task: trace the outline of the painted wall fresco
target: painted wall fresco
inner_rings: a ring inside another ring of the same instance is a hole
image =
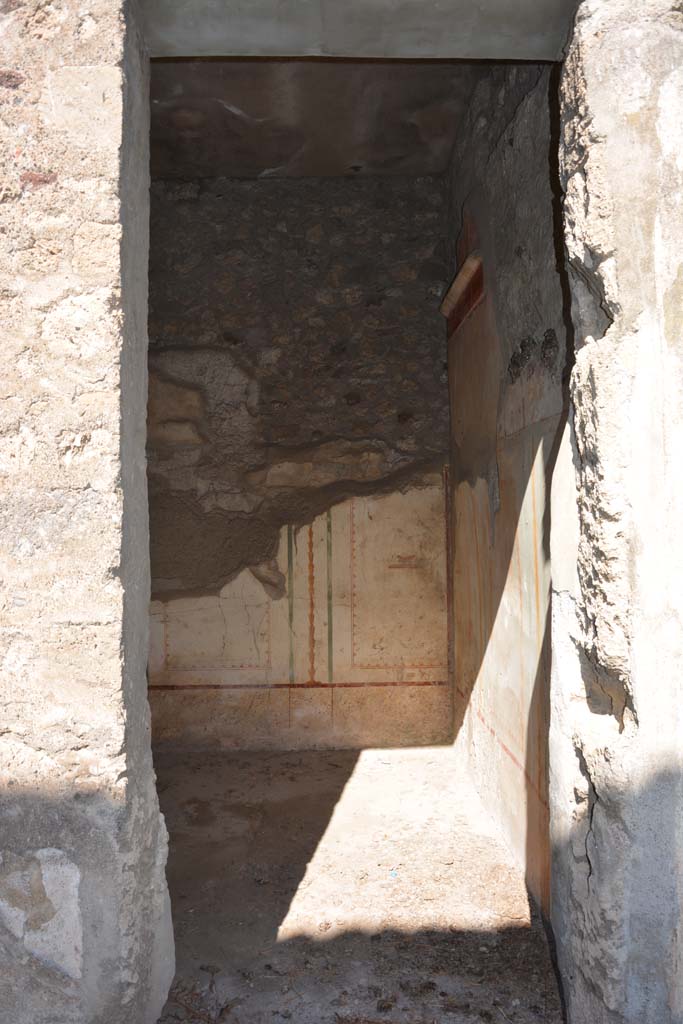
[[[554,233],[559,215],[549,160],[551,125],[549,101],[551,68],[529,66],[496,68],[476,88],[456,145],[451,182],[451,241],[453,265],[461,269],[475,256],[482,262],[479,301],[471,293],[460,310],[442,309],[449,319],[449,379],[451,410],[451,450],[454,631],[454,715],[457,739],[469,765],[474,784],[525,872],[528,888],[547,914],[550,900],[550,858],[548,740],[550,709],[550,514],[548,496],[563,409],[563,377],[566,361],[566,315]]]
[[[546,473],[560,417],[540,387],[538,371],[510,385],[501,400],[499,393],[500,353],[489,296],[485,296],[450,338],[452,389],[458,412],[453,421],[453,442],[461,467],[486,436],[492,446],[495,468],[467,480],[460,475],[453,491],[453,587],[455,618],[455,720],[479,789],[526,868],[529,885],[546,910],[549,902],[548,734],[550,653],[548,639],[550,587],[550,565],[544,545],[544,517],[547,499]],[[485,397],[474,403],[462,392],[477,380]]]
[[[286,527],[281,530],[276,569],[286,578],[282,595],[245,569],[215,595],[184,597],[151,603],[150,689],[156,742],[195,746],[290,748],[310,746],[405,745],[447,741],[451,728],[451,707],[447,660],[446,521],[444,481],[433,474],[421,486],[389,494],[354,498],[335,506],[303,528]]]

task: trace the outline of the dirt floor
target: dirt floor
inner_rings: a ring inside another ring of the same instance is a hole
[[[523,880],[448,748],[413,750],[279,754],[167,755],[157,758],[160,797],[170,834],[169,882],[173,904],[178,974],[160,1024],[279,1024],[412,1024],[494,1022],[562,1024],[556,983],[542,926],[530,909]]]

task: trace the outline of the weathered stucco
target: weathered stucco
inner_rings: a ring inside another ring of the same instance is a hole
[[[153,189],[150,276],[150,381],[149,460],[152,574],[154,594],[216,591],[244,568],[270,562],[276,555],[282,526],[303,524],[344,498],[403,487],[415,473],[441,468],[447,448],[448,406],[443,325],[437,309],[445,278],[443,227],[445,192],[441,181],[428,179],[344,180],[156,182]]]
[[[156,182],[153,188],[150,327],[149,465],[154,638],[149,665],[155,746],[168,748],[277,749],[383,746],[447,741],[451,728],[451,694],[447,672],[445,504],[441,474],[447,451],[448,403],[443,326],[437,305],[444,286],[444,182],[432,179],[302,179],[291,181],[200,180],[188,183]]]
[[[549,625],[550,569],[546,490],[555,457],[555,441],[563,405],[562,380],[565,358],[562,282],[556,267],[550,153],[552,69],[532,65],[491,69],[475,89],[452,161],[450,232],[459,267],[472,252],[480,254],[484,292],[474,309],[472,286],[450,318],[449,358],[451,389],[451,444],[455,723],[457,743],[466,755],[477,790],[526,872],[529,888],[547,913],[549,908],[550,864],[548,808]]]
[[[562,133],[560,160],[576,354],[571,381],[572,423],[567,427],[553,487],[552,530],[553,596],[553,659],[551,737],[551,793],[553,832],[553,920],[571,1022],[671,1024],[683,1020],[683,977],[680,946],[683,822],[680,812],[683,789],[680,676],[683,653],[679,583],[683,577],[681,447],[682,442],[683,204],[683,16],[680,5],[649,0],[635,6],[620,1],[584,0],[562,77]]]
[[[127,1024],[156,1021],[173,973],[172,935],[165,882],[166,834],[158,809],[151,760],[145,681],[149,579],[144,449],[146,373],[147,132],[146,73],[139,36],[120,4],[97,0],[85,10],[73,2],[51,7],[32,2],[7,4],[2,19],[1,99],[3,104],[2,289],[5,315],[0,468],[2,475],[2,657],[0,755],[0,1003],[3,1019],[18,1024]]]

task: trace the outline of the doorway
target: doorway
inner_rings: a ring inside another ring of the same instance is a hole
[[[258,1022],[280,1017],[318,1021],[561,1020],[560,1002],[542,921],[548,910],[547,730],[549,585],[545,485],[562,414],[563,306],[554,257],[553,197],[548,163],[550,67],[442,61],[214,60],[152,62],[152,199],[150,265],[148,464],[153,591],[149,677],[158,790],[170,833],[169,879],[176,937],[177,975],[162,1020]],[[482,272],[481,292],[451,306],[473,253]]]

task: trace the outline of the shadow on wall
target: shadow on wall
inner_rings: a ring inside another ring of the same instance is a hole
[[[573,362],[573,332],[569,286],[565,265],[558,159],[559,135],[558,68],[494,71],[512,114],[492,153],[464,153],[472,180],[460,185],[458,264],[477,251],[483,262],[483,288],[478,296],[470,290],[449,313],[449,365],[452,415],[451,452],[454,620],[455,734],[466,753],[478,790],[525,870],[529,889],[547,918],[550,910],[549,755],[551,638],[550,487],[569,408],[568,382]],[[473,100],[471,118],[492,103],[485,82]]]
[[[154,181],[151,194],[148,466],[152,589],[155,596],[215,592],[246,567],[261,565],[276,556],[282,527],[309,522],[348,497],[397,491],[424,472],[440,470],[447,447],[448,411],[443,376],[443,333],[437,303],[444,286],[443,234],[445,193],[442,179],[378,178],[369,179],[203,180],[193,183]]]
[[[677,867],[672,851],[681,849],[681,822],[670,810],[680,805],[683,780],[679,768],[653,770],[643,785],[627,787],[607,786],[598,793],[589,783],[583,800],[577,795],[577,814],[569,834],[557,838],[552,849],[555,884],[566,896],[554,906],[554,924],[563,938],[563,960],[572,965],[569,1011],[571,1021],[596,1020],[596,999],[605,1009],[598,1019],[656,1024],[683,1020],[683,1006],[680,1000],[680,942],[681,900]],[[662,947],[663,936],[668,944],[667,954],[654,959],[650,951]]]
[[[500,497],[507,515],[515,524],[515,530],[494,519],[495,545],[489,553],[495,561],[489,573],[480,565],[479,579],[473,595],[479,599],[478,624],[484,627],[478,637],[473,637],[466,654],[467,672],[461,673],[456,652],[455,736],[467,745],[470,764],[484,803],[501,824],[508,840],[525,867],[530,892],[548,916],[550,901],[549,795],[548,789],[550,704],[551,633],[551,595],[535,576],[536,566],[521,563],[517,530],[531,525],[523,522],[525,492],[510,492]],[[522,620],[530,605],[542,609],[527,647],[538,651],[535,666],[527,651],[509,641],[510,628],[525,631],[524,621],[510,624],[511,582],[519,593],[518,613]],[[548,493],[561,432],[561,424],[555,436],[530,449],[529,460],[532,466],[542,465]],[[542,549],[547,553],[549,509],[544,517]],[[511,697],[511,689],[518,685],[520,690]]]

